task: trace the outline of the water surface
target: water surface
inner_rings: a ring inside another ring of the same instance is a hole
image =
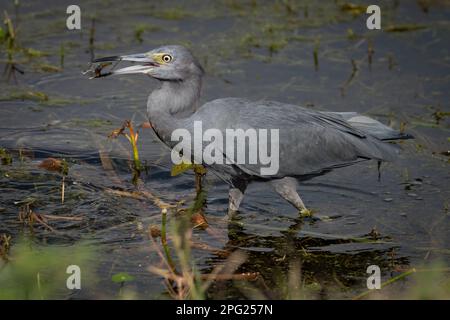
[[[145,121],[146,97],[159,83],[144,76],[114,77],[91,80],[82,75],[92,57],[144,52],[163,44],[183,44],[191,48],[206,69],[202,101],[232,96],[256,100],[270,99],[331,111],[356,111],[373,117],[397,129],[402,127],[417,139],[401,143],[402,152],[396,162],[382,165],[380,182],[376,163],[364,163],[339,170],[300,185],[299,192],[308,206],[316,211],[316,220],[300,219],[295,209],[262,184],[254,184],[249,187],[238,217],[230,221],[224,220],[228,203],[227,185],[211,176],[205,183],[208,198],[205,211],[210,227],[206,230],[194,229],[194,241],[227,251],[242,250],[248,256],[237,272],[259,273],[258,280],[216,282],[208,289],[207,298],[285,298],[289,276],[299,264],[305,298],[350,298],[366,290],[366,267],[374,264],[381,267],[383,280],[436,259],[449,263],[449,124],[449,55],[450,7],[438,1],[426,10],[414,1],[381,2],[383,31],[368,31],[365,26],[366,14],[354,14],[342,9],[343,2],[225,1],[78,1],[82,11],[82,31],[70,31],[65,28],[65,11],[70,1],[37,1],[20,1],[18,45],[40,51],[35,56],[18,51],[14,56],[24,73],[0,83],[0,145],[13,155],[12,165],[0,165],[0,234],[12,235],[12,245],[23,235],[41,247],[74,246],[83,241],[96,248],[96,280],[80,291],[58,290],[50,298],[119,298],[121,285],[110,281],[113,274],[124,271],[136,278],[124,286],[137,298],[168,298],[162,277],[149,272],[148,266],[161,263],[150,241],[147,228],[161,223],[161,210],[150,201],[116,196],[106,190],[135,191],[129,161],[131,148],[124,137],[108,140],[108,134],[129,118],[137,125]],[[188,173],[172,178],[169,152],[148,129],[141,131],[139,141],[140,156],[149,168],[142,175],[142,188],[169,202],[184,200],[189,204],[195,196],[194,175]],[[36,223],[30,229],[18,220],[19,208],[29,202],[35,212],[77,218],[49,221],[53,231]],[[65,158],[69,164],[64,205],[60,200],[61,175],[39,168],[38,164],[47,157]],[[192,254],[200,272],[207,273],[227,259],[214,251],[195,248]],[[400,297],[414,284],[407,277],[393,287],[394,297]],[[3,1],[1,7],[15,20],[13,1]],[[387,28],[406,25],[412,28],[403,32],[387,32]],[[94,42],[90,45],[92,17],[95,21]],[[105,167],[105,157],[111,162],[113,171]],[[2,64],[7,59],[2,46]],[[65,52],[61,65],[61,46]],[[313,60],[316,51],[318,64]]]

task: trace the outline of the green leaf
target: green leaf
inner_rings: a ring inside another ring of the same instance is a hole
[[[132,281],[134,280],[134,277],[130,275],[129,274],[124,272],[119,272],[121,273],[114,274],[112,277],[112,281],[116,283],[120,283]]]
[[[172,166],[171,171],[171,176],[176,176],[194,167],[193,166],[191,163],[187,163],[183,162],[182,163]]]

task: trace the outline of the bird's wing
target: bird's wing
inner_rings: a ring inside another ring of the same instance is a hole
[[[331,113],[320,112],[292,105],[269,101],[251,102],[241,99],[230,98],[215,100],[201,107],[198,112],[198,119],[202,119],[206,127],[217,128],[222,130],[229,129],[278,129],[279,135],[279,172],[272,177],[295,176],[301,176],[313,174],[318,174],[322,171],[344,166],[363,160],[371,159],[384,160],[391,160],[395,151],[394,147],[354,127],[342,117],[335,116]],[[236,165],[247,174],[261,176],[261,168],[269,166],[259,162],[255,164],[240,163]],[[268,151],[272,148],[269,135]],[[228,157],[226,150],[221,151]]]

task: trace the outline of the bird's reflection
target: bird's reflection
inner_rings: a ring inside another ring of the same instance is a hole
[[[389,276],[398,269],[402,269],[410,264],[408,258],[396,255],[398,245],[391,242],[387,239],[376,239],[370,234],[356,238],[327,238],[311,235],[303,236],[301,232],[303,227],[307,224],[318,223],[317,219],[299,217],[292,220],[291,224],[276,235],[265,236],[249,232],[243,223],[241,218],[237,215],[228,221],[228,239],[222,249],[231,252],[238,250],[244,251],[247,256],[246,262],[239,267],[238,272],[247,273],[258,273],[256,281],[244,282],[216,282],[210,289],[209,295],[214,298],[225,298],[231,296],[246,298],[254,298],[285,299],[293,296],[288,292],[290,286],[304,292],[300,297],[315,298],[346,297],[359,290],[367,290],[366,283],[368,275],[366,271],[368,266],[373,265],[379,266],[383,276]],[[212,269],[224,260],[223,255],[216,255],[207,261],[207,265]],[[298,284],[291,283],[297,279]]]

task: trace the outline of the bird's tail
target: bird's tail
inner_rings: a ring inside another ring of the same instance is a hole
[[[352,126],[366,134],[370,135],[380,140],[387,141],[396,140],[411,139],[415,138],[412,135],[395,130],[385,125],[378,121],[366,116],[359,114],[355,112],[330,112],[328,113],[337,116],[346,121]]]

